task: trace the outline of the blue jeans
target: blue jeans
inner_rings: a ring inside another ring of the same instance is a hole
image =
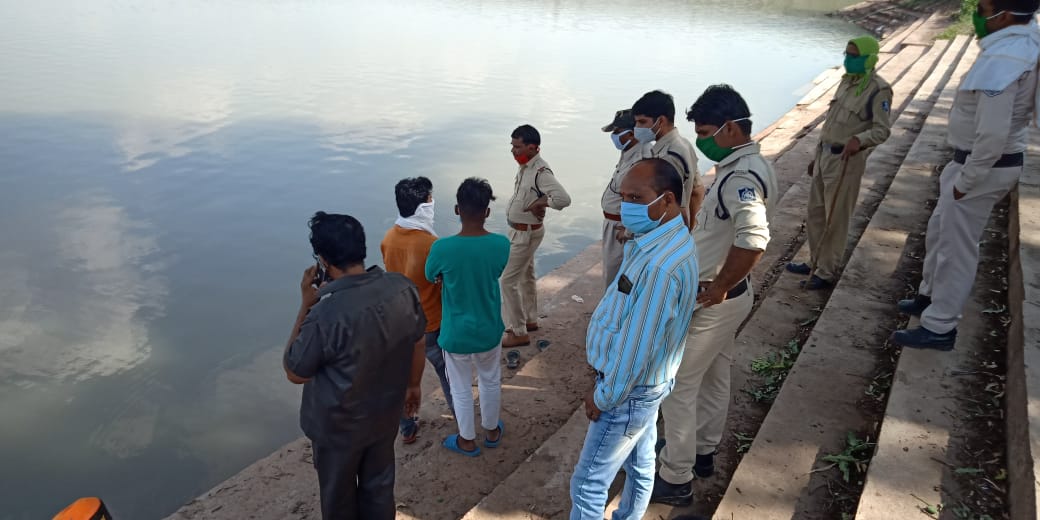
[[[426,357],[437,373],[442,390],[446,398],[449,411],[454,415],[454,410],[453,401],[446,373],[443,351],[440,347],[438,341],[440,330],[425,334],[425,353]],[[409,436],[413,434],[416,427],[416,418],[403,416],[400,420],[400,431],[402,436]]]
[[[657,437],[656,420],[660,404],[673,388],[674,380],[654,386],[635,386],[626,400],[612,410],[603,411],[597,421],[590,423],[583,449],[571,480],[572,510],[570,520],[602,520],[607,503],[609,487],[620,469],[625,469],[626,478],[618,509],[613,514],[613,520],[640,520],[647,510],[653,488],[656,456],[654,449]]]

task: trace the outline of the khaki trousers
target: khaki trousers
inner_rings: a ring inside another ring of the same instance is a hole
[[[958,200],[953,199],[953,186],[959,180],[963,165],[950,161],[940,175],[940,191],[938,203],[929,220],[926,237],[926,252],[919,294],[931,296],[933,302],[921,315],[920,324],[932,332],[946,333],[957,327],[963,307],[971,293],[977,271],[979,254],[978,244],[994,206],[1014,187],[1023,171],[1023,167],[993,168],[979,180],[971,192]]]
[[[605,219],[602,229],[602,251],[604,283],[605,288],[609,288],[616,278],[624,257],[624,244],[618,242],[616,238],[616,229],[621,226],[621,222]]]
[[[544,236],[545,227],[532,231],[519,231],[511,228],[508,233],[510,244],[510,254],[509,259],[500,279],[502,298],[502,316],[506,326],[517,336],[527,336],[527,322],[537,322],[538,316],[536,281],[534,263],[535,253]]]
[[[739,326],[749,314],[755,300],[750,284],[747,292],[733,299],[711,307],[698,309],[693,316],[687,337],[683,358],[675,378],[675,385],[671,393],[663,402],[661,408],[664,420],[664,437],[666,444],[660,454],[660,477],[671,484],[683,484],[693,479],[692,469],[697,454],[708,454],[715,451],[723,436],[730,397],[730,375],[735,334]]]
[[[869,152],[861,152],[849,159],[847,170],[836,199],[833,199],[842,171],[843,165],[840,154],[833,154],[828,150],[818,149],[808,205],[807,232],[811,255],[817,266],[815,274],[825,280],[832,282],[836,280],[841,266],[846,246],[851,218],[856,206],[862,177]],[[829,228],[827,226],[827,217],[832,199],[836,202]]]

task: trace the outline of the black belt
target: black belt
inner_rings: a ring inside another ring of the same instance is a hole
[[[1017,152],[1019,153],[1004,154],[991,166],[994,168],[1006,168],[1024,166],[1024,152]],[[967,158],[971,153],[970,151],[955,149],[953,161],[962,165],[966,162]]]
[[[748,289],[749,277],[742,280],[735,286],[726,293],[726,300],[734,299],[744,294]],[[704,282],[704,285],[701,285],[698,292],[702,291],[706,287],[709,282]]]

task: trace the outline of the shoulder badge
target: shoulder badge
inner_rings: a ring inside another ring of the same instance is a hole
[[[738,196],[740,201],[745,202],[752,202],[756,200],[756,193],[755,188],[749,186],[745,186],[738,189]]]
[[[991,97],[995,97],[1003,93],[1003,90],[983,90],[983,92],[986,96]]]
[[[887,100],[883,100],[881,106],[883,112],[888,113],[890,112],[890,102]]]

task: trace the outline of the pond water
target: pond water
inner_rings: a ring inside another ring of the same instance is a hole
[[[0,418],[0,519],[45,519],[78,496],[101,496],[120,520],[157,518],[300,434],[297,423],[299,390],[285,382],[278,359],[297,307],[299,273],[311,261],[305,221],[316,209],[352,213],[367,227],[370,260],[379,263],[378,242],[396,216],[392,187],[403,176],[426,175],[434,181],[439,233],[450,234],[458,229],[452,210],[454,190],[465,176],[488,177],[499,194],[490,227],[504,231],[504,208],[516,169],[510,155],[509,132],[520,123],[532,123],[543,132],[543,153],[575,200],[573,206],[551,216],[537,262],[540,275],[560,265],[600,236],[599,196],[618,156],[600,127],[644,92],[658,87],[675,95],[680,114],[709,83],[729,82],[746,96],[759,130],[789,110],[823,68],[839,64],[846,41],[862,31],[821,13],[851,2],[832,0],[589,1],[397,0],[383,2],[256,0],[92,1],[0,0]],[[692,126],[682,121],[680,131],[692,137]]]

